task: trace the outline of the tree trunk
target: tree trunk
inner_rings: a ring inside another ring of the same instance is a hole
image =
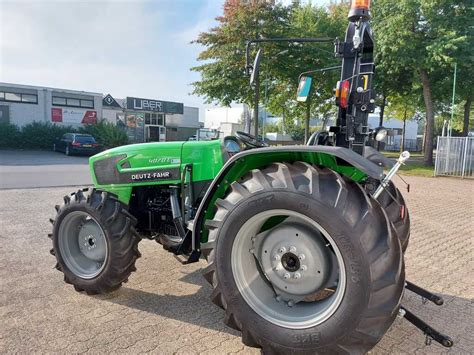
[[[306,107],[305,127],[304,138],[304,143],[305,145],[309,138],[309,128],[310,114],[310,110],[311,106],[310,105],[310,101],[308,100]]]
[[[472,102],[472,96],[468,96],[465,103],[464,108],[463,127],[463,136],[467,136],[469,131],[469,125],[470,113]]]
[[[433,166],[433,143],[434,121],[434,116],[432,96],[429,78],[427,71],[424,69],[420,69],[420,74],[423,87],[423,96],[425,105],[426,115],[426,120],[424,136],[424,164],[427,166]]]

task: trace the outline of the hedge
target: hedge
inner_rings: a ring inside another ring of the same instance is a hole
[[[0,123],[0,148],[40,149],[51,149],[53,145],[55,138],[61,136],[65,133],[87,133],[93,135],[97,141],[104,148],[110,148],[122,145],[128,144],[128,138],[125,132],[111,123],[103,120],[94,125],[89,125],[78,128],[70,126],[62,126],[46,122],[34,122],[26,125],[20,129],[15,125],[7,123]]]

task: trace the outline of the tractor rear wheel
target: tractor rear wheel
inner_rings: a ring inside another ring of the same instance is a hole
[[[404,287],[404,264],[400,244],[380,205],[367,195],[359,185],[326,168],[321,168],[302,162],[273,164],[262,170],[254,170],[238,182],[232,183],[230,191],[225,198],[216,200],[217,209],[214,218],[205,223],[209,231],[208,241],[200,246],[209,263],[203,274],[213,287],[212,300],[226,311],[225,323],[241,332],[245,345],[262,348],[264,353],[366,353],[381,339],[396,317]]]
[[[64,196],[64,204],[56,207],[57,213],[56,218],[51,220],[53,224],[53,232],[50,236],[53,242],[53,248],[51,252],[57,259],[56,269],[63,272],[65,282],[73,285],[77,291],[85,291],[89,294],[98,294],[108,292],[119,288],[123,282],[126,282],[131,272],[136,271],[135,262],[140,256],[138,249],[139,238],[134,228],[136,220],[127,210],[125,206],[114,195],[94,189],[86,195],[81,189],[70,196]]]
[[[403,252],[405,252],[408,246],[410,234],[410,218],[407,206],[401,193],[391,181],[378,198],[379,202],[387,214],[389,220],[393,225],[401,244]]]

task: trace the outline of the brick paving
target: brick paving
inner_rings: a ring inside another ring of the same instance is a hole
[[[46,236],[50,229],[48,218],[54,215],[54,207],[71,188],[47,188],[41,189],[0,190],[0,353],[60,352],[74,353],[151,352],[165,354],[219,354],[232,353],[259,354],[258,350],[243,346],[239,334],[223,325],[223,312],[209,301],[211,289],[199,273],[205,262],[183,266],[153,241],[144,241],[139,245],[143,256],[137,263],[138,270],[121,289],[107,295],[91,296],[75,292],[72,287],[63,282],[61,273],[53,269],[54,261],[49,253],[50,241]],[[440,178],[407,177],[412,186],[410,194],[405,193],[412,220],[412,236],[406,256],[407,279],[443,295],[446,303],[440,308],[430,303],[423,305],[420,298],[407,291],[404,297],[404,305],[437,328],[455,338],[455,346],[448,350],[434,343],[425,347],[425,337],[407,321],[398,319],[372,353],[474,353],[474,194],[474,181]]]

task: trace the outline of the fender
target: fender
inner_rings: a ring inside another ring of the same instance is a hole
[[[328,146],[286,146],[282,147],[272,147],[247,150],[237,154],[227,161],[208,189],[198,209],[193,222],[192,245],[193,249],[199,251],[201,242],[207,242],[207,232],[204,227],[204,223],[207,219],[211,219],[215,213],[214,204],[217,199],[223,197],[231,183],[242,177],[250,170],[263,167],[275,162],[286,162],[303,161],[308,163],[327,167],[357,182],[364,182],[368,177],[378,180],[383,179],[383,168],[370,161],[348,148]]]

